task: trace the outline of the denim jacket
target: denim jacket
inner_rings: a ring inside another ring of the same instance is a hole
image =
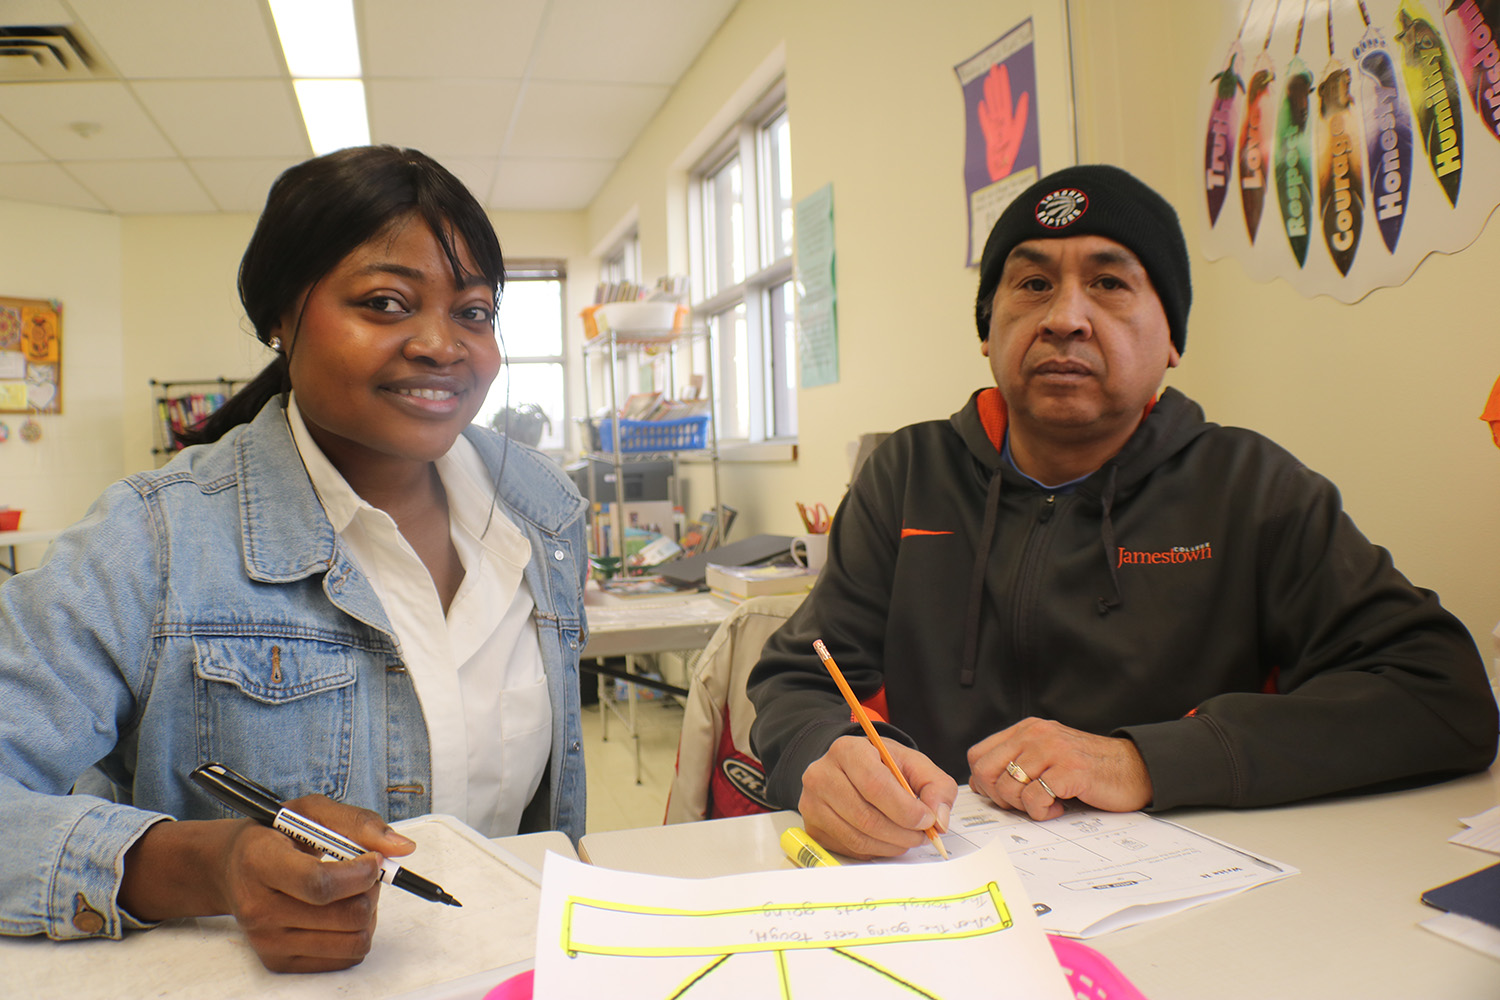
[[[214,820],[231,814],[188,780],[188,772],[205,760],[223,761],[289,798],[315,793],[374,810],[393,821],[430,812],[430,761],[426,725],[396,638],[372,588],[341,546],[311,486],[289,433],[280,400],[272,400],[254,420],[209,446],[189,448],[162,469],[136,475],[110,486],[80,522],[58,536],[41,567],[6,581],[0,595],[0,934],[116,938],[133,922],[117,905],[125,853],[146,828],[164,816]],[[543,784],[523,817],[522,830],[559,829],[576,841],[585,826],[585,781],[579,715],[579,656],[587,637],[581,593],[587,570],[583,501],[558,467],[530,449],[473,426],[465,432],[493,473],[502,466],[499,503],[533,544],[527,571],[553,713],[551,757]]]

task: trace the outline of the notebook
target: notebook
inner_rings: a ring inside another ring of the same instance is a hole
[[[1496,864],[1472,874],[1428,890],[1422,894],[1421,899],[1427,905],[1483,922],[1493,927],[1500,928],[1500,864]]]

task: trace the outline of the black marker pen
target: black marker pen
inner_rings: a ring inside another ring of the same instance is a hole
[[[211,762],[191,771],[190,778],[222,803],[239,813],[272,828],[301,843],[339,860],[352,860],[368,852],[364,847],[282,805],[270,791],[224,765]],[[403,868],[394,859],[385,859],[380,880],[428,900],[454,906],[462,905],[438,885]]]

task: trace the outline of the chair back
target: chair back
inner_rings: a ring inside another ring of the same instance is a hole
[[[770,811],[777,808],[766,799],[764,770],[750,748],[749,735],[756,711],[746,695],[748,677],[759,658],[764,643],[799,606],[806,594],[753,597],[743,602],[720,624],[697,662],[690,679],[674,779],[669,794],[664,823],[676,823]]]

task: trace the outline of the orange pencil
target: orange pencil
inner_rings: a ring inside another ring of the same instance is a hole
[[[907,792],[917,797],[892,757],[875,729],[863,707],[855,696],[822,640],[818,638],[813,644],[815,651],[831,675],[868,739],[876,748],[885,764]],[[929,827],[925,832],[941,856],[946,860],[949,855],[934,827]]]

